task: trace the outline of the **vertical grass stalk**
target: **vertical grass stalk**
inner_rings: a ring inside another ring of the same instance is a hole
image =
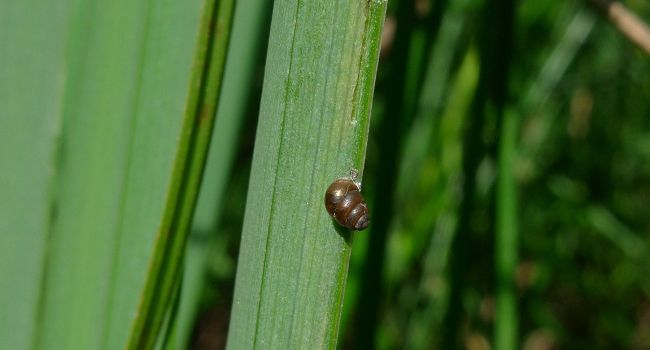
[[[244,0],[235,2],[231,35],[234,40],[230,40],[224,71],[223,82],[215,117],[215,124],[204,175],[200,190],[185,257],[182,286],[175,341],[175,348],[184,349],[188,347],[205,283],[206,265],[213,254],[222,254],[225,249],[216,252],[211,241],[221,239],[215,236],[222,233],[217,231],[223,215],[222,210],[226,201],[225,194],[236,154],[239,136],[251,99],[259,97],[257,92],[251,92],[251,86],[254,82],[253,78],[262,54],[265,50],[271,4],[261,0]]]
[[[190,109],[195,105],[195,111],[186,118],[183,128],[184,136],[181,141],[186,146],[180,147],[175,167],[173,180],[179,191],[176,203],[169,201],[166,210],[166,216],[170,222],[168,231],[162,233],[158,240],[144,292],[141,301],[140,312],[132,328],[129,345],[130,349],[149,349],[154,347],[158,334],[179,282],[183,254],[203,172],[213,128],[215,112],[222,80],[234,5],[234,0],[216,0],[216,3],[207,0],[203,20],[204,28],[201,32],[198,45],[205,45],[204,50],[198,50],[196,61],[199,67],[195,74],[200,83],[200,88],[195,101],[190,101]]]
[[[514,174],[518,134],[518,115],[509,109],[503,113],[500,137],[497,192],[496,235],[495,241],[496,275],[496,313],[495,336],[495,349],[502,350],[514,350],[518,348],[517,340],[518,328],[517,305],[517,292],[514,280],[517,263],[518,231],[517,216],[517,186]]]
[[[241,244],[232,314],[227,347],[231,349],[319,349],[335,347],[350,250],[351,233],[337,226],[328,215],[323,205],[324,191],[334,179],[350,175],[351,168],[362,174],[368,130],[369,115],[378,57],[380,35],[387,3],[381,0],[359,1],[309,1],[287,0],[275,2],[267,58],[264,86]]]

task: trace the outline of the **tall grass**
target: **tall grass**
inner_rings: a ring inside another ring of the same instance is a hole
[[[8,36],[2,43],[10,47],[1,90],[15,92],[3,95],[2,129],[15,135],[15,143],[9,146],[2,160],[2,168],[13,169],[12,181],[2,182],[3,189],[15,194],[16,200],[37,202],[40,209],[33,213],[33,205],[16,205],[7,202],[20,220],[3,229],[2,255],[8,257],[3,270],[2,307],[3,311],[1,345],[10,348],[55,348],[68,349],[153,347],[178,281],[179,255],[185,239],[212,124],[223,47],[210,57],[210,48],[221,46],[227,38],[227,21],[219,35],[212,35],[215,13],[214,1],[170,2],[134,2],[64,1],[44,7],[38,3],[3,4]],[[42,140],[38,148],[20,145],[34,136]],[[18,227],[31,221],[26,215],[38,215],[34,227]],[[220,14],[228,14],[227,2],[221,2]],[[24,150],[23,158],[13,160],[16,150]],[[38,170],[13,165],[24,163],[41,168]],[[32,256],[12,253],[28,250]],[[24,279],[24,266],[32,266]],[[10,216],[3,210],[3,221]]]
[[[260,115],[256,139],[228,341],[228,348],[334,348],[336,343],[352,235],[349,231],[336,226],[323,207],[324,193],[331,182],[340,177],[350,176],[351,169],[362,173],[369,122],[370,105],[379,50],[379,41],[386,3],[382,1],[357,2],[339,1],[316,1],[312,2],[282,1],[274,4]]]
[[[650,65],[644,50],[650,9],[640,2],[587,1],[583,2],[383,0],[328,1],[192,0],[188,2],[68,0],[0,2],[0,349],[298,348],[387,349],[647,348],[649,343],[648,229],[650,181],[648,129]],[[324,191],[333,180],[356,173],[372,216],[369,230],[358,233],[339,227],[323,208]],[[588,3],[607,10],[601,21]]]

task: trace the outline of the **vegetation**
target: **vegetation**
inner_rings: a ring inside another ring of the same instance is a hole
[[[62,0],[54,2],[0,1],[0,167],[0,349],[296,348],[387,349],[650,349],[650,135],[650,29],[650,5],[643,2],[575,1],[420,0],[316,1],[207,0],[147,2]],[[368,230],[353,233],[335,224],[322,204],[326,187],[336,178],[349,176],[355,171],[372,218]]]

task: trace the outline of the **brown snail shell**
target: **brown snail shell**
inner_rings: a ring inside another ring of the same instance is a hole
[[[369,222],[368,209],[356,183],[349,179],[341,178],[333,182],[328,188],[325,195],[325,205],[328,212],[335,220],[339,224],[347,228],[355,230],[362,230],[368,227]]]

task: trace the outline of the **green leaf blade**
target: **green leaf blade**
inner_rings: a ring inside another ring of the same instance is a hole
[[[133,324],[148,306],[144,292],[147,278],[159,272],[156,263],[157,240],[163,240],[170,235],[171,213],[175,211],[181,179],[173,174],[183,174],[189,137],[186,126],[194,120],[201,74],[204,66],[195,59],[201,54],[200,36],[207,37],[202,31],[200,19],[205,9],[205,2],[196,0],[189,3],[163,2],[71,2],[68,9],[70,17],[66,61],[65,103],[62,112],[63,125],[55,197],[56,215],[51,228],[38,347],[70,349],[103,348],[125,348]],[[160,303],[154,307],[166,308],[168,304]]]
[[[0,138],[2,142],[0,149],[0,192],[2,199],[0,203],[0,276],[2,283],[0,296],[0,349],[33,349],[38,320],[40,298],[40,286],[42,282],[49,223],[51,219],[52,182],[54,178],[58,138],[61,124],[60,113],[63,102],[61,87],[65,81],[63,59],[67,14],[65,10],[66,1],[44,3],[36,1],[0,2],[0,41],[3,45],[0,61]]]
[[[330,348],[335,346],[343,290],[350,251],[350,232],[336,227],[324,209],[323,198],[326,187],[336,178],[348,176],[351,169],[361,170],[365,153],[372,86],[374,82],[379,35],[385,9],[385,2],[324,2],[292,2],[276,3],[272,25],[263,95],[243,232],[228,348]]]

